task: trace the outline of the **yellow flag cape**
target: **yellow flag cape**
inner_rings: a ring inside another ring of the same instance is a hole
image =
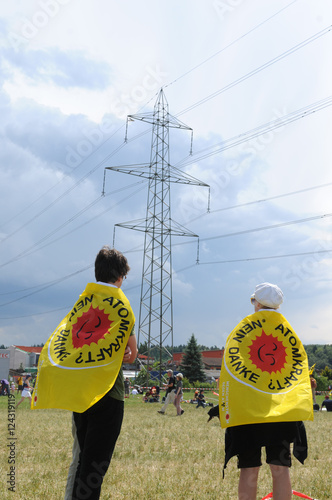
[[[77,412],[83,412],[102,398],[113,386],[120,370],[126,345],[135,321],[134,315],[127,298],[119,288],[93,283],[89,283],[70,312],[61,322],[43,347],[38,364],[38,373],[31,405],[32,409],[51,408],[65,409]]]
[[[227,339],[221,370],[219,385],[219,400],[220,420],[222,428],[254,423],[290,421],[313,420],[313,406],[307,357],[306,353],[301,342],[287,321],[279,312],[271,310],[260,310],[242,320],[231,333]]]

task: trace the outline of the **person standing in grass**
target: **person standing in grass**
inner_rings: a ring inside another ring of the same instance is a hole
[[[37,380],[35,387],[32,409],[51,408],[67,409],[73,412],[73,430],[74,442],[72,463],[69,470],[65,496],[65,500],[96,500],[100,498],[102,482],[109,466],[116,443],[121,429],[124,411],[124,378],[122,368],[122,362],[132,363],[137,357],[137,344],[134,328],[135,318],[129,302],[120,288],[130,268],[124,255],[115,249],[105,246],[98,253],[95,260],[95,275],[97,283],[89,283],[71,310],[50,337],[43,349],[39,359]]]
[[[16,408],[23,402],[25,398],[28,398],[29,400],[30,406],[31,404],[32,399],[31,397],[31,393],[32,387],[30,386],[30,382],[32,378],[32,376],[31,375],[27,375],[23,383],[21,397],[20,401],[17,403]]]
[[[180,404],[181,402],[183,391],[183,385],[182,381],[183,377],[182,373],[178,373],[176,376],[176,387],[174,403],[173,404],[175,405],[177,412],[177,416],[181,416],[184,412],[184,410],[182,409]]]
[[[124,382],[125,394],[125,398],[129,398],[129,392],[130,386],[130,382],[128,377],[127,376]]]
[[[287,321],[277,310],[283,301],[283,294],[278,286],[267,282],[256,286],[255,291],[251,298],[255,313],[244,318],[235,328],[227,338],[222,365],[219,386],[219,416],[222,428],[226,428],[225,439],[225,469],[228,461],[232,456],[237,455],[240,474],[238,490],[238,500],[256,500],[258,476],[261,464],[261,448],[266,447],[266,459],[272,474],[274,500],[292,500],[292,490],[289,469],[291,465],[290,443],[293,443],[293,454],[302,464],[307,456],[307,444],[305,428],[302,420],[313,420],[313,408],[307,356],[302,344]]]
[[[173,403],[174,403],[175,395],[175,379],[173,375],[173,370],[169,369],[167,372],[169,378],[167,384],[165,385],[166,389],[166,398],[164,404],[161,409],[161,410],[158,411],[158,413],[163,414],[165,414],[168,404]]]
[[[18,393],[22,392],[23,388],[23,380],[22,376],[19,376],[18,378],[18,382],[17,393]]]

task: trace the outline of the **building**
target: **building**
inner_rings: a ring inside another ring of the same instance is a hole
[[[9,379],[10,359],[10,353],[9,349],[0,349],[0,379]]]
[[[14,372],[18,371],[22,371],[33,373],[37,371],[38,362],[42,347],[23,346],[13,345],[8,347],[10,354],[10,362],[9,364],[10,370]]]
[[[218,349],[220,350],[215,350],[201,351],[203,365],[205,374],[208,378],[212,377],[219,378],[222,360],[223,359],[224,349]],[[182,352],[180,353],[174,353],[173,358],[176,369],[178,369],[181,363],[184,353]]]

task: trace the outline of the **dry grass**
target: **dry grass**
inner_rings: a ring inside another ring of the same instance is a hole
[[[216,418],[207,424],[206,410],[184,403],[185,414],[181,417],[175,417],[175,407],[169,407],[166,416],[158,415],[159,404],[144,404],[140,396],[125,401],[126,411],[122,430],[110,468],[105,478],[101,499],[124,500],[156,500],[160,499],[177,500],[233,500],[237,499],[238,472],[235,457],[228,465],[224,480],[222,475],[224,452],[224,434]],[[31,411],[25,401],[16,411],[16,494],[7,490],[6,479],[9,471],[8,458],[7,398],[0,398],[0,421],[2,439],[0,469],[1,476],[0,499],[16,498],[23,500],[45,499],[54,500],[63,499],[67,472],[71,457],[71,416],[69,412],[58,410],[47,410]],[[293,488],[320,500],[332,499],[331,486],[331,440],[332,414],[325,412],[315,413],[315,422],[306,422],[309,444],[309,457],[304,467],[294,459],[291,472]],[[272,491],[268,466],[261,467],[258,499]]]

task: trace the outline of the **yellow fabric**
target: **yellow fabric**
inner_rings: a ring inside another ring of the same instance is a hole
[[[301,342],[285,318],[277,311],[263,309],[243,319],[231,333],[227,339],[221,370],[219,385],[219,400],[220,420],[222,428],[254,423],[290,421],[313,420],[313,405],[307,356]]]
[[[310,377],[313,373],[316,365],[316,363],[310,368],[309,373]]]
[[[135,321],[134,315],[128,300],[124,294],[119,288],[93,283],[89,283],[70,312],[61,322],[48,340],[41,353],[38,365],[38,373],[31,405],[32,409],[51,408],[60,408],[82,413],[102,398],[113,386],[120,370],[126,345]]]

